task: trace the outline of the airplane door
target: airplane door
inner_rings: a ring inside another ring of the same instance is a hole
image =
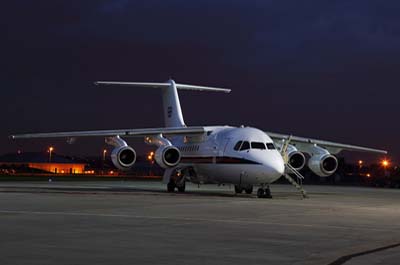
[[[225,140],[223,142],[219,151],[219,156],[224,156],[226,154],[227,148],[228,145],[231,139],[232,138],[225,138]]]
[[[219,144],[215,144],[213,148],[213,164],[215,164],[217,160],[217,157],[223,157],[225,153],[225,151],[230,140],[230,138],[224,138]]]

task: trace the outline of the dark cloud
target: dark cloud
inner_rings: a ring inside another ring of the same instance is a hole
[[[231,95],[198,94],[192,93],[181,95],[187,124],[227,123],[255,125],[266,129],[392,149],[396,157],[400,155],[395,146],[400,144],[395,134],[400,128],[396,121],[398,116],[400,41],[399,3],[395,1],[363,1],[359,0],[341,1],[185,1],[181,0],[117,1],[17,1],[2,3],[0,20],[4,38],[0,50],[2,59],[0,65],[3,99],[0,109],[4,115],[0,142],[5,152],[16,148],[6,140],[6,134],[17,131],[41,131],[158,126],[162,123],[159,94],[155,91],[93,87],[91,82],[98,79],[111,79],[143,81],[162,81],[171,76],[181,82],[230,87],[234,89]]]

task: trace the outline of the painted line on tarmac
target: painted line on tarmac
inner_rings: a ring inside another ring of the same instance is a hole
[[[367,227],[354,227],[331,225],[323,225],[291,223],[274,222],[243,220],[214,219],[206,218],[177,217],[159,216],[130,215],[128,214],[111,214],[91,213],[69,212],[57,212],[35,211],[27,211],[5,210],[0,210],[0,214],[15,214],[38,215],[47,215],[72,216],[95,217],[113,217],[126,218],[139,219],[160,220],[175,221],[198,222],[221,223],[231,224],[248,225],[266,225],[287,226],[307,228],[311,228],[332,229],[355,230],[366,231],[391,232],[394,230],[390,229],[383,229]]]
[[[398,247],[400,247],[400,243],[395,243],[397,244],[394,244],[378,248],[361,252],[356,253],[344,256],[341,257],[331,263],[327,264],[330,265],[341,265],[345,263],[351,259],[357,257],[366,255],[382,251]]]

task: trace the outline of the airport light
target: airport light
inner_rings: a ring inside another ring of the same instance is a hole
[[[149,161],[151,161],[151,163],[154,163],[154,156],[156,154],[152,151],[148,154],[147,159]]]
[[[103,151],[103,163],[105,161],[106,157],[107,150],[105,148]]]
[[[49,154],[49,161],[51,164],[52,154],[52,153],[54,149],[54,147],[50,146],[48,150]]]
[[[385,159],[381,161],[382,166],[386,169],[389,165],[391,163],[386,159]]]
[[[362,168],[363,164],[363,160],[359,160],[358,163],[360,170]]]
[[[387,170],[390,165],[390,161],[387,159],[383,159],[381,162],[382,167],[383,165],[384,171],[384,176],[387,177],[389,176],[389,171]]]
[[[107,151],[106,149],[103,149],[102,156],[102,174],[104,174],[105,163]]]

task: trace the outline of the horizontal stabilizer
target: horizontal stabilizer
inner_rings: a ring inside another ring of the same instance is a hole
[[[185,90],[203,91],[208,91],[219,92],[230,93],[231,91],[231,89],[221,88],[210,87],[193,85],[180,84],[176,84],[176,86],[178,89]]]
[[[140,87],[161,88],[167,88],[171,86],[170,82],[162,83],[158,83],[136,82],[130,82],[108,81],[98,81],[94,83],[96,84],[94,85],[114,85],[123,86]],[[231,92],[231,89],[221,88],[210,87],[193,85],[181,84],[175,84],[176,88],[182,90],[204,91],[220,92],[229,93]]]

